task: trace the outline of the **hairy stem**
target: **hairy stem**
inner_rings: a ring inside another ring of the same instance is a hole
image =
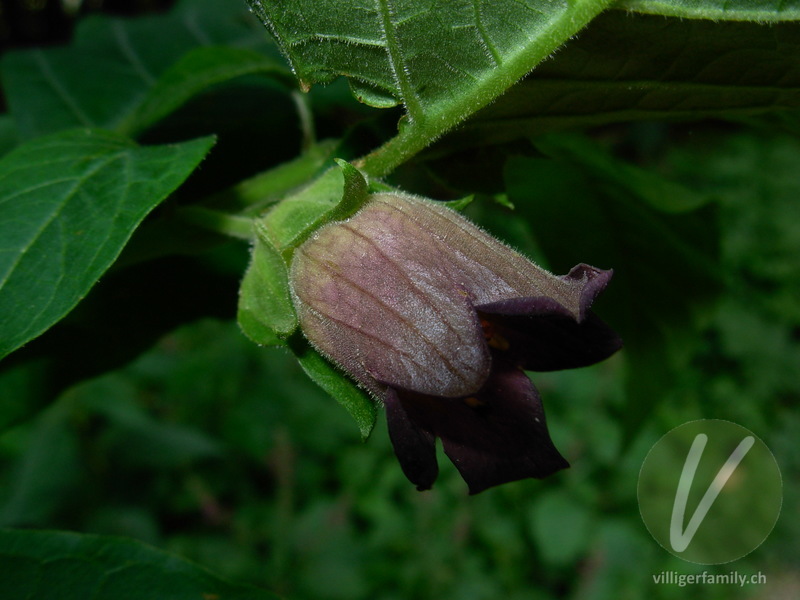
[[[353,163],[368,175],[374,177],[384,176],[432,143],[436,139],[465,119],[487,105],[529,72],[533,66],[538,64],[579,31],[610,4],[610,0],[577,0],[572,6],[550,22],[548,29],[507,59],[501,66],[492,70],[478,83],[470,94],[456,95],[453,100],[434,112],[417,116],[408,122],[402,123],[399,134],[371,153]]]

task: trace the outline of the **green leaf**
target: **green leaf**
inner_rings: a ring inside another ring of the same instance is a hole
[[[693,19],[731,20],[735,21],[776,22],[795,20],[800,19],[800,0],[786,0],[779,2],[772,0],[623,0],[614,6],[620,9],[652,14]]]
[[[188,223],[211,232],[246,241],[251,241],[253,237],[253,221],[249,218],[199,206],[189,206],[178,209],[175,213],[182,222]],[[169,240],[168,245],[178,241],[175,237]]]
[[[297,319],[290,296],[287,264],[265,234],[257,236],[252,251],[251,262],[246,272],[240,289],[237,319],[242,330],[251,340],[261,345],[285,345],[285,339],[297,328]]]
[[[469,195],[460,199],[444,202],[443,204],[456,211],[460,212],[467,208],[474,200],[474,195]]]
[[[77,407],[96,415],[103,415],[110,427],[105,439],[105,452],[114,456],[116,464],[148,468],[174,469],[196,464],[203,459],[223,457],[225,451],[221,443],[208,433],[184,423],[156,419],[144,409],[139,397],[141,390],[133,383],[114,373],[76,385],[63,394],[54,409]]]
[[[9,108],[17,123],[20,136],[26,139],[72,127],[95,127],[120,131],[139,130],[180,105],[192,94],[226,78],[222,65],[229,64],[231,78],[255,69],[274,70],[280,59],[276,50],[259,31],[258,23],[248,15],[242,2],[235,0],[189,0],[180,4],[170,14],[131,19],[91,16],[79,21],[71,46],[13,52],[3,57],[0,71]],[[188,58],[168,72],[163,73],[191,49],[216,44],[229,44],[262,50],[269,56],[260,67],[255,66],[251,50],[213,50]],[[199,70],[194,74],[187,74],[185,69],[191,65]],[[238,59],[242,64],[231,64]]]
[[[204,568],[134,540],[111,537],[52,531],[27,531],[1,530],[0,535],[0,579],[3,583],[4,598],[11,600],[37,599],[53,597],[92,600],[120,600],[148,598],[199,600],[262,600],[278,598],[269,592],[248,586],[232,584],[218,578]]]
[[[216,84],[245,75],[262,73],[274,75],[288,79],[289,74],[285,67],[278,61],[261,53],[250,50],[222,47],[203,47],[191,50],[162,75],[149,90],[134,112],[120,128],[125,133],[136,133],[141,132],[170,114],[194,96]]]
[[[583,27],[608,4],[603,0],[586,0],[528,3],[511,0],[424,3],[392,0],[362,1],[248,0],[274,35],[304,88],[316,82],[327,82],[339,75],[347,75],[356,96],[369,104],[382,107],[403,103],[407,113],[398,136],[365,160],[363,167],[368,175],[383,175],[469,115],[493,100]]]
[[[52,519],[63,500],[80,487],[82,471],[78,436],[70,420],[71,416],[64,406],[58,405],[40,415],[29,427],[25,427],[21,435],[24,442],[16,460],[10,463],[11,467],[0,488],[0,527],[29,527]]]
[[[261,215],[269,207],[306,185],[331,165],[331,161],[339,144],[338,140],[324,140],[309,148],[306,152],[293,159],[241,182],[232,188],[224,191],[208,199],[206,204],[212,207],[219,207],[228,211],[253,216]]]
[[[289,341],[290,348],[295,355],[306,374],[326,392],[335,398],[351,415],[355,419],[363,440],[369,436],[374,426],[377,416],[376,402],[341,371],[312,347],[303,336],[296,334]]]
[[[0,117],[0,156],[4,155],[16,145],[18,141],[16,126],[12,118],[7,114],[2,114]]]
[[[558,130],[637,120],[720,118],[738,119],[800,107],[800,23],[785,23],[767,26],[750,23],[692,21],[628,14],[612,11],[598,17],[574,40],[569,42],[549,60],[539,65],[532,74],[443,140],[442,145],[457,150],[470,146],[480,146]]]
[[[658,211],[669,213],[680,213],[693,211],[709,203],[714,197],[710,194],[704,194],[673,181],[666,179],[653,171],[641,168],[618,159],[606,152],[586,137],[578,134],[569,134],[563,133],[535,138],[534,145],[542,152],[549,157],[579,164],[585,168],[586,173],[625,189],[632,195],[639,198]]]
[[[66,132],[35,140],[17,148],[0,161],[0,263],[0,358],[40,334],[68,313],[85,295],[117,257],[137,226],[147,214],[185,180],[211,148],[214,139],[205,138],[179,144],[139,148],[126,138],[109,133],[88,131]]]

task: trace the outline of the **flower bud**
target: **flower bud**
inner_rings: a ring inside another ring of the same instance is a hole
[[[522,370],[550,370],[585,366],[608,357],[622,345],[616,334],[589,311],[589,306],[611,278],[611,272],[580,264],[564,277],[552,275],[442,205],[416,197],[377,193],[354,217],[323,226],[294,253],[290,278],[293,298],[303,332],[313,346],[384,403],[392,443],[406,476],[422,490],[431,487],[438,473],[434,438],[441,437],[444,449],[474,493],[501,483],[527,477],[543,477],[569,465],[551,443],[538,393]]]

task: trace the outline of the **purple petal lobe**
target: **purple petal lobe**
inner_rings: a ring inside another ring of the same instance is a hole
[[[384,401],[386,412],[389,435],[396,455],[404,473],[409,480],[416,485],[418,490],[425,490],[431,488],[438,475],[438,467],[435,448],[435,436],[424,430],[412,421],[409,417],[395,390],[390,387]]]
[[[471,495],[502,483],[530,477],[542,478],[569,465],[555,448],[547,430],[542,405],[537,393],[529,379],[518,369],[508,364],[496,362],[492,374],[477,395],[459,399],[430,398],[399,390],[398,394],[409,418],[425,430],[441,438],[446,453],[455,465],[468,485]]]
[[[622,345],[621,339],[611,328],[590,311],[586,312],[582,321],[578,323],[570,312],[550,298],[520,298],[477,307],[480,318],[490,324],[493,334],[503,340],[508,349],[503,357],[526,370],[541,371],[557,370],[587,366],[605,359],[620,349]]]
[[[519,297],[476,306],[476,308],[480,313],[487,314],[498,314],[508,316],[561,316],[571,318],[572,313],[553,298],[541,297]]]

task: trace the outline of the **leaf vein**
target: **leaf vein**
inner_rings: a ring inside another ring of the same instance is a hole
[[[482,0],[473,0],[473,13],[476,27],[479,33],[482,45],[489,54],[496,66],[502,65],[502,58],[500,53],[492,41],[489,35],[483,20],[483,16],[481,8]]]
[[[133,47],[127,31],[120,21],[113,21],[113,29],[116,40],[124,56],[130,63],[136,72],[144,82],[150,86],[155,85],[156,79],[142,61]]]
[[[184,13],[181,20],[186,29],[200,45],[209,45],[213,42],[211,39],[198,23],[196,11],[192,10]]]
[[[82,125],[89,127],[94,124],[87,114],[82,111],[79,104],[66,88],[62,84],[53,70],[43,51],[37,49],[34,53],[34,56],[46,81],[56,92],[56,96],[60,98]]]
[[[55,220],[60,215],[64,208],[74,196],[77,191],[81,187],[82,183],[106,166],[110,162],[115,158],[111,156],[109,160],[101,162],[90,170],[86,172],[85,176],[77,179],[71,189],[65,194],[64,198],[57,206],[50,216],[42,223],[38,229],[34,230],[28,243],[20,249],[15,260],[11,263],[7,272],[0,283],[0,289],[4,286],[28,251],[34,246],[46,230]],[[36,319],[31,319],[32,323]]]
[[[297,38],[291,42],[292,47],[303,45],[319,41],[329,41],[340,42],[346,45],[362,46],[369,47],[376,47],[386,49],[386,43],[381,40],[377,40],[346,35],[316,33],[303,37]]]
[[[376,0],[376,6],[379,17],[382,36],[389,61],[389,65],[401,100],[404,104],[408,113],[409,121],[421,120],[423,116],[423,111],[419,100],[415,93],[411,84],[408,68],[403,59],[402,50],[396,35],[396,25],[393,20],[391,0]]]

